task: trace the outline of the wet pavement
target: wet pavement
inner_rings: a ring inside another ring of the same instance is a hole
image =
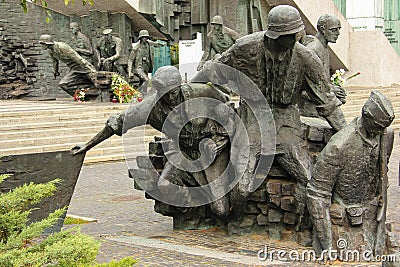
[[[98,221],[82,225],[82,232],[92,235],[103,241],[98,258],[98,262],[106,262],[127,256],[131,256],[139,261],[135,266],[278,266],[321,266],[321,264],[302,262],[281,262],[274,260],[259,261],[257,254],[260,250],[266,249],[299,250],[305,250],[295,243],[283,242],[270,240],[264,235],[249,234],[245,235],[229,235],[225,232],[216,229],[189,231],[173,231],[172,226],[172,220],[153,211],[154,201],[146,199],[143,192],[133,189],[133,180],[128,177],[127,166],[123,161],[115,163],[90,165],[83,166],[68,212],[70,214],[93,218]],[[400,206],[398,176],[400,141],[396,132],[395,146],[389,166],[389,196],[388,219],[394,232],[400,233]],[[381,266],[377,263],[355,264],[346,264],[335,262],[335,266]]]

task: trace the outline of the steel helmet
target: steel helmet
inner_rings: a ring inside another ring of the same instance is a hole
[[[211,24],[216,24],[223,25],[223,20],[221,16],[217,15],[213,17]]]
[[[141,39],[143,37],[148,37],[149,39],[150,36],[148,31],[146,30],[141,30],[139,33],[139,37],[137,38]]]
[[[157,69],[151,81],[152,85],[157,91],[162,92],[166,92],[181,85],[182,81],[182,78],[179,71],[176,67],[170,66],[164,66]]]
[[[51,35],[43,34],[45,35],[41,35],[39,41],[39,43],[50,44],[54,44],[53,40],[52,39]]]
[[[266,36],[273,39],[277,39],[280,35],[294,34],[299,32],[304,29],[304,25],[302,20],[300,14],[297,9],[291,6],[287,5],[280,5],[271,9],[268,15],[268,24],[266,33]]]

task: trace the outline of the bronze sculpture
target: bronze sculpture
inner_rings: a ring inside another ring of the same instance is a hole
[[[173,199],[174,197],[181,198],[175,201],[182,201],[181,206],[200,205],[195,203],[195,195],[186,199],[181,196],[188,193],[184,190],[188,185],[199,186],[214,182],[206,196],[207,199],[212,199],[211,207],[216,216],[226,216],[229,212],[229,199],[226,193],[228,174],[225,170],[228,164],[229,156],[229,140],[228,133],[219,126],[216,122],[209,118],[216,114],[225,119],[223,123],[233,127],[232,121],[226,118],[228,106],[223,106],[229,101],[230,97],[209,84],[199,84],[191,83],[181,85],[181,77],[177,68],[170,66],[158,68],[152,80],[152,85],[157,92],[149,95],[143,102],[134,105],[124,112],[111,116],[108,120],[105,127],[94,138],[84,145],[78,145],[72,149],[75,154],[85,152],[115,134],[120,136],[130,129],[139,126],[149,124],[156,129],[166,134],[172,141],[167,154],[170,156],[158,182],[159,190],[165,195]],[[198,166],[193,165],[193,169],[185,171],[175,166],[187,162],[186,158],[196,161]],[[209,115],[205,118],[190,118],[203,112]],[[176,187],[170,187],[170,183],[181,186],[182,193],[175,191]],[[204,98],[211,99],[207,104],[201,104]],[[194,100],[190,105],[190,100]]]
[[[305,213],[305,187],[311,176],[311,162],[306,150],[302,148],[303,138],[301,129],[299,112],[295,105],[302,90],[301,85],[305,80],[308,84],[309,91],[314,102],[318,105],[317,109],[320,115],[325,117],[334,130],[338,131],[346,125],[343,114],[339,107],[341,103],[330,91],[329,83],[325,73],[321,73],[322,63],[314,53],[296,41],[296,34],[303,30],[304,26],[299,13],[294,7],[282,5],[272,8],[268,17],[268,31],[254,33],[241,38],[216,61],[232,67],[242,72],[252,79],[266,98],[274,116],[277,136],[277,149],[284,153],[276,156],[276,158],[280,165],[293,177],[297,179],[296,197],[299,204],[299,214]],[[253,173],[260,153],[259,147],[253,145],[250,158],[242,160],[248,161],[247,170],[232,193],[231,202],[234,211],[239,217],[243,215],[243,207],[251,190],[249,186],[252,180]],[[230,80],[229,73],[222,73],[215,69],[207,69],[207,63],[202,70],[192,81],[209,81],[209,76],[218,72],[221,80]],[[250,112],[240,111],[242,121],[246,124],[246,128],[251,126],[250,122],[254,121],[254,116]],[[257,143],[257,133],[253,133],[255,136],[252,142]],[[246,110],[246,105],[242,105],[239,109]],[[248,101],[252,101],[250,95]]]
[[[95,52],[97,60],[97,69],[101,71],[116,72],[122,75],[125,75],[125,72],[122,66],[117,63],[117,60],[121,57],[122,45],[122,40],[117,37],[112,35],[112,29],[105,29],[103,32],[103,37],[100,38],[95,48]]]
[[[87,60],[87,61],[92,63],[93,49],[90,39],[85,35],[81,32],[81,28],[79,24],[77,22],[73,22],[71,23],[70,24],[70,29],[72,34],[72,38],[70,46],[80,55]]]
[[[389,99],[378,91],[373,91],[362,109],[362,116],[354,119],[350,124],[334,135],[320,154],[314,167],[312,177],[307,187],[307,202],[315,233],[314,248],[317,251],[333,249],[339,239],[345,240],[347,243],[346,250],[373,251],[375,255],[382,255],[385,251],[385,225],[387,181],[387,164],[393,145],[393,130],[389,130],[384,134],[386,128],[389,127],[394,118],[394,113],[392,105]]]
[[[221,54],[227,50],[233,45],[238,38],[240,38],[240,34],[229,28],[223,25],[223,21],[222,17],[217,15],[213,17],[211,24],[213,25],[213,30],[208,33],[207,37],[205,50],[201,60],[196,70],[201,70],[203,66],[206,61],[212,59],[212,56],[216,54]]]
[[[330,43],[336,43],[339,36],[341,27],[341,23],[339,19],[333,15],[325,14],[320,16],[317,23],[317,32],[315,36],[305,36],[301,42],[303,44],[316,54],[321,59],[323,66],[323,70],[329,80],[330,78],[330,63],[328,45]],[[303,93],[302,98],[300,98],[299,105],[300,113],[302,116],[315,117],[320,117],[316,109],[316,105],[311,101],[307,93]],[[335,94],[338,99],[344,104],[346,103],[346,94],[345,89],[339,86],[335,85],[331,83],[331,89]]]
[[[153,71],[154,61],[154,47],[160,46],[156,43],[151,41],[149,33],[147,30],[141,30],[139,33],[139,42],[132,50],[129,56],[128,61],[128,77],[132,79],[135,75],[139,80],[139,86],[143,84],[144,82],[149,80],[148,73],[151,73]]]
[[[64,62],[69,68],[68,73],[59,81],[59,86],[70,95],[73,96],[77,89],[85,88],[89,87],[93,85],[89,75],[91,73],[95,73],[96,71],[95,67],[86,60],[67,44],[62,42],[57,42],[53,41],[51,35],[41,35],[39,42],[45,49],[49,50],[49,53],[53,61],[54,74],[54,78],[60,75],[59,70],[59,61]]]

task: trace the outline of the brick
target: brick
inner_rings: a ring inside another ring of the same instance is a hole
[[[280,207],[281,203],[281,197],[276,195],[269,195],[268,198],[270,203],[271,203],[278,208]]]
[[[282,184],[281,190],[282,194],[282,196],[292,196],[294,192],[294,184],[292,183],[288,183],[290,184]]]
[[[297,208],[296,200],[291,196],[286,196],[281,198],[281,208],[286,211],[292,212],[296,212]]]
[[[281,211],[274,209],[269,209],[268,214],[268,221],[271,222],[275,222],[277,223],[282,221],[283,217],[283,213]]]
[[[257,207],[258,207],[262,214],[267,215],[268,213],[269,207],[267,203],[257,203]]]
[[[263,214],[259,214],[257,217],[257,224],[261,226],[268,225],[269,223],[268,216],[267,216]]]
[[[267,193],[275,195],[281,195],[281,183],[280,183],[277,181],[269,180],[271,181],[268,181],[266,186],[267,190]]]
[[[290,212],[286,212],[284,213],[283,222],[290,225],[295,225],[297,217],[297,214]]]

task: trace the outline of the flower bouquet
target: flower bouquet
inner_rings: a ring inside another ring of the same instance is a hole
[[[74,94],[74,96],[73,96],[75,101],[79,102],[83,102],[85,101],[85,97],[87,92],[87,89],[77,89]]]
[[[345,75],[345,70],[343,69],[338,69],[340,70],[336,70],[334,74],[331,76],[331,80],[334,85],[338,86],[343,87],[346,82],[347,81],[361,74],[360,72],[355,73],[346,78],[343,78],[344,73]]]
[[[119,103],[128,103],[132,101],[138,101],[140,102],[142,98],[142,94],[137,90],[128,84],[122,76],[118,74],[114,74],[111,78],[111,88],[113,92],[113,93],[118,100]]]

